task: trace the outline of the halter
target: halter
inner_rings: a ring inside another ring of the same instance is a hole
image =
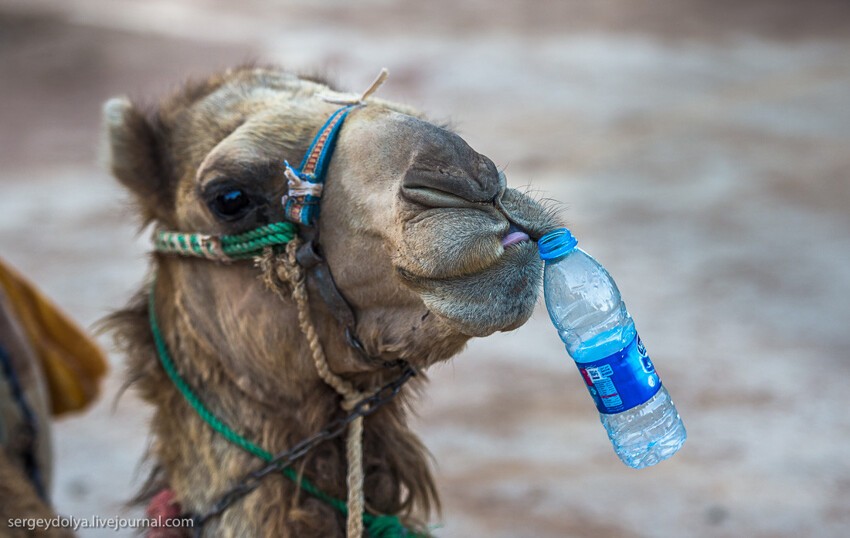
[[[287,217],[290,221],[307,226],[314,226],[319,216],[320,209],[319,205],[323,191],[326,167],[334,151],[339,131],[344,121],[351,110],[361,105],[357,104],[342,107],[333,113],[319,131],[298,169],[293,168],[288,162],[284,161],[286,178],[289,186],[288,193],[282,197],[282,203]]]
[[[160,252],[199,257],[224,262],[252,258],[262,254],[264,248],[285,245],[297,235],[297,225],[314,227],[318,219],[327,165],[332,157],[341,126],[351,110],[362,105],[354,104],[337,109],[327,120],[313,140],[307,153],[296,170],[284,159],[285,175],[288,182],[288,190],[281,200],[288,222],[280,222],[262,226],[238,235],[221,235],[157,231],[154,238],[155,249]]]
[[[283,160],[288,189],[281,201],[287,221],[268,224],[238,235],[221,235],[159,231],[154,235],[154,249],[161,253],[197,257],[225,263],[248,259],[259,260],[270,280],[272,257],[277,254],[289,260],[283,267],[291,278],[302,331],[308,339],[321,378],[344,397],[343,407],[351,410],[362,406],[362,401],[370,398],[356,390],[352,385],[329,370],[309,317],[304,270],[309,272],[323,299],[343,328],[347,343],[365,360],[402,368],[399,386],[416,373],[405,361],[382,362],[367,355],[355,332],[356,318],[353,309],[335,284],[329,268],[318,249],[318,220],[326,173],[343,123],[351,111],[365,105],[363,101],[386,79],[386,69],[379,76],[368,90],[359,96],[341,101],[345,105],[332,113],[315,136],[299,167],[295,168]],[[363,511],[361,435],[364,412],[358,417],[350,415],[348,455],[349,465],[349,497],[347,509],[344,502],[324,494],[303,477],[296,476],[289,467],[279,466],[285,475],[309,493],[348,514],[348,538],[360,538],[363,522],[368,526],[371,536],[418,536],[414,532],[404,528],[395,516],[376,516]],[[169,377],[193,408],[214,430],[241,448],[266,461],[271,461],[272,455],[238,434],[209,411],[179,373],[170,357],[156,319],[153,291],[150,300],[150,323],[159,358]],[[352,478],[352,464],[360,470],[360,477]],[[359,503],[352,497],[352,487],[358,489]],[[381,389],[371,397],[375,398],[385,389]],[[280,295],[280,286],[275,286],[274,290]],[[360,481],[352,486],[352,479]]]

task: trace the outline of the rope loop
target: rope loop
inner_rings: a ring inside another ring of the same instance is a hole
[[[309,310],[309,301],[303,268],[298,264],[296,254],[302,242],[296,237],[286,245],[285,255],[278,258],[281,262],[281,268],[292,288],[292,296],[297,304],[299,327],[307,340],[316,369],[322,380],[336,391],[343,398],[342,407],[350,411],[365,395],[349,382],[331,371]],[[358,417],[349,425],[346,440],[346,454],[348,465],[347,483],[348,487],[348,499],[347,534],[348,538],[361,538],[363,531],[363,521],[364,507],[362,451],[363,417]],[[274,270],[274,264],[266,264],[267,270]],[[272,283],[273,277],[267,276],[264,281]],[[283,295],[280,291],[274,290],[279,295]]]

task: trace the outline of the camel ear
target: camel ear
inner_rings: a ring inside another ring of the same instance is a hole
[[[103,106],[102,133],[102,151],[107,168],[123,185],[133,192],[145,208],[153,214],[149,216],[160,217],[159,213],[167,206],[170,198],[166,183],[166,179],[159,165],[160,161],[159,149],[155,130],[146,117],[125,97],[117,97],[108,100]]]

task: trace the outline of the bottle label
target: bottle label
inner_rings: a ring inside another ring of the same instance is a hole
[[[630,344],[618,352],[603,359],[587,363],[576,363],[600,413],[613,414],[628,410],[646,402],[660,390],[661,382],[639,336],[637,334]]]

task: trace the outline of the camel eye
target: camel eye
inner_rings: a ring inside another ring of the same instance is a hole
[[[254,203],[249,196],[244,190],[237,188],[231,188],[223,191],[216,195],[211,201],[210,206],[213,212],[218,216],[226,220],[234,220],[242,217],[246,215]]]

